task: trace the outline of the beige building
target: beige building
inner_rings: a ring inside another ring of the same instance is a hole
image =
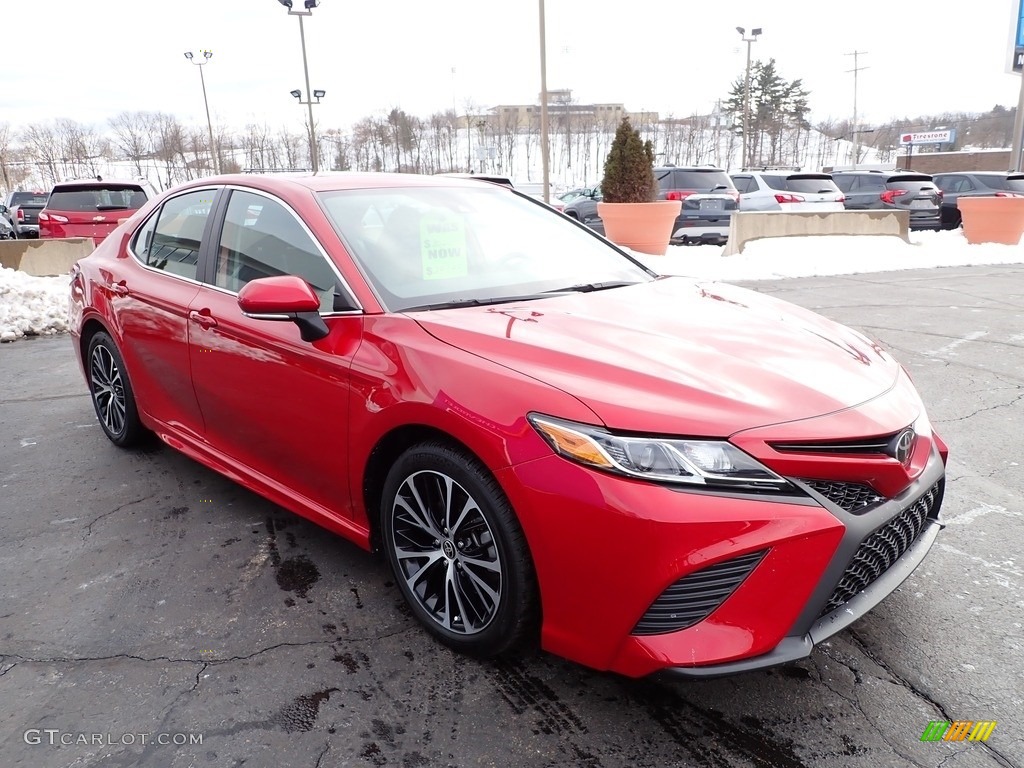
[[[567,125],[571,128],[578,126],[603,126],[612,131],[626,115],[635,126],[655,124],[660,120],[657,112],[628,112],[622,103],[583,104],[572,101],[571,89],[548,91],[548,119],[551,130],[564,129]],[[537,104],[517,105],[499,105],[491,108],[487,114],[475,115],[469,119],[478,127],[482,122],[487,129],[504,129],[515,128],[519,131],[538,131],[540,127],[541,112],[540,99]]]

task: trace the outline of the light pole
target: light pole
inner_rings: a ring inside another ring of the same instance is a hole
[[[747,155],[748,149],[749,118],[750,104],[750,80],[751,58],[751,44],[756,41],[758,37],[762,32],[762,28],[751,28],[751,37],[747,38],[745,28],[739,26],[735,28],[739,33],[743,41],[747,43],[746,66],[744,100],[744,115],[742,139],[742,149],[741,168],[745,167],[749,161]]]
[[[546,38],[545,5],[544,0],[539,0],[539,38],[541,85],[541,128],[542,180],[544,187],[544,203],[550,203],[550,172],[548,122],[548,96],[546,74]]]
[[[303,10],[293,10],[293,0],[277,0],[288,9],[288,14],[298,16],[305,82],[306,101],[301,100],[301,91],[291,91],[292,95],[299,99],[299,103],[308,106],[308,123],[311,161],[313,174],[319,170],[318,149],[316,141],[312,105],[318,103],[325,94],[323,90],[311,91],[304,33],[303,17],[312,15],[312,9],[319,5],[319,0],[303,0]],[[311,95],[316,98],[316,102],[312,101]]]
[[[191,51],[184,53],[185,57],[193,64],[199,66],[199,71],[201,80],[205,111],[207,120],[210,146],[211,165],[215,174],[219,172],[219,158],[214,146],[214,138],[210,116],[203,72],[203,67],[213,55],[212,51],[208,50],[201,50],[202,59],[197,60]]]

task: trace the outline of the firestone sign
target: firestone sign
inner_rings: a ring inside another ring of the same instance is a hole
[[[902,134],[900,140],[901,145],[914,144],[936,144],[953,143],[956,130],[951,129],[949,130],[943,130],[927,132],[907,133]]]

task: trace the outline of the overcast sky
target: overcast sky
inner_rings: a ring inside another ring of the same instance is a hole
[[[1020,78],[1006,73],[1013,18],[1019,0],[913,3],[892,0],[732,0],[703,3],[695,0],[546,0],[548,88],[571,88],[577,103],[607,102],[679,116],[710,111],[744,72],[746,48],[735,27],[764,29],[751,51],[754,60],[776,59],[780,74],[788,80],[802,79],[810,94],[811,120],[852,118],[854,50],[859,51],[858,112],[865,126],[896,117],[1016,106]],[[288,92],[304,86],[298,19],[274,0],[2,0],[5,29],[0,77],[0,121],[16,126],[63,117],[100,126],[120,111],[163,111],[191,124],[205,123],[199,71],[182,54],[207,48],[215,53],[203,70],[214,123],[240,128],[253,121],[300,131],[307,113]],[[326,99],[313,109],[320,128],[346,129],[356,120],[397,107],[420,117],[469,102],[481,109],[503,103],[535,103],[540,89],[538,1],[478,0],[324,0],[304,22],[312,89],[326,89]]]

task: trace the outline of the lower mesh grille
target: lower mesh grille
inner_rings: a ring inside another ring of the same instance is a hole
[[[933,514],[941,489],[941,481],[933,486],[915,502],[872,534],[861,544],[821,613],[824,616],[844,604],[865,589],[890,568],[909,548],[925,528],[927,521]]]
[[[651,635],[669,633],[694,625],[707,617],[734,591],[766,554],[768,550],[761,550],[696,571],[678,580],[667,588],[654,602],[632,631],[632,635]]]
[[[810,487],[844,510],[856,514],[864,512],[886,499],[872,488],[866,485],[855,483],[814,480],[802,480]]]

